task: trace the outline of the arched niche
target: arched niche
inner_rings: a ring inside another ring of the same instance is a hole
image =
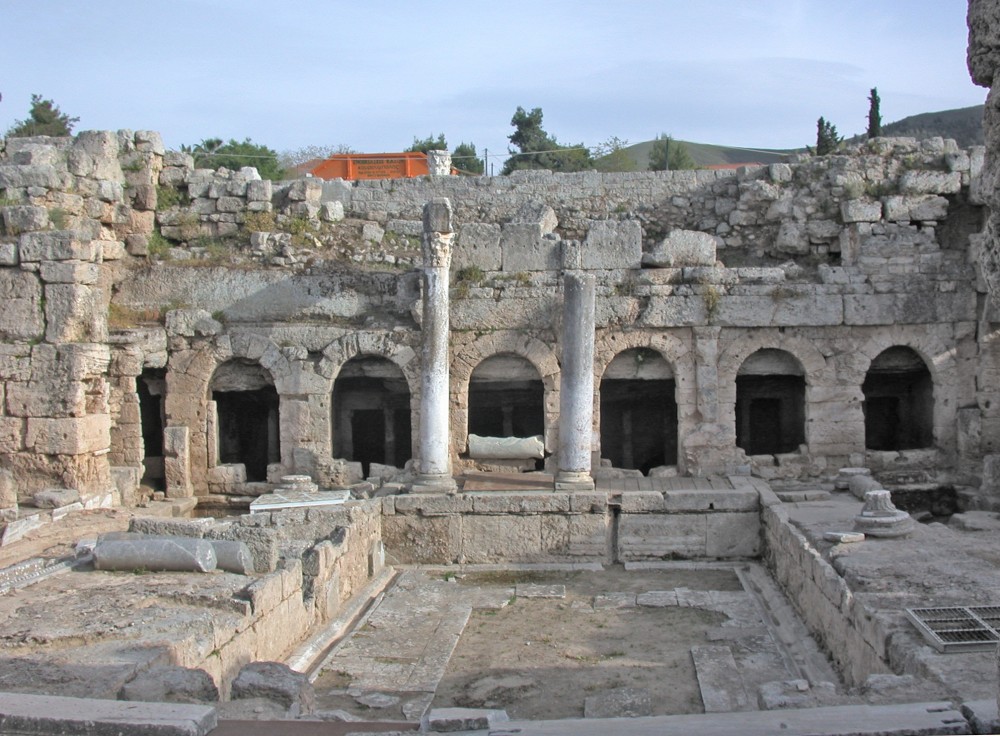
[[[343,364],[334,382],[331,405],[332,442],[333,456],[362,463],[363,471],[367,477],[372,463],[403,467],[412,456],[411,395],[406,377],[396,364],[384,357],[372,355],[358,355]]]
[[[741,365],[736,376],[736,444],[748,455],[770,455],[794,452],[805,442],[805,372],[800,362],[791,354],[781,349],[765,348],[752,353]]]
[[[489,357],[480,362],[472,371],[469,382],[468,409],[468,430],[470,434],[493,437],[524,437],[545,434],[544,386],[541,377],[533,364],[524,357],[511,353],[501,353]]]
[[[934,402],[932,377],[926,363],[913,349],[903,346],[894,346],[883,351],[873,360],[866,374],[862,389],[864,397],[863,409],[865,420],[865,449],[881,451],[894,451],[932,447],[933,442]]]
[[[270,373],[257,362],[234,357],[217,367],[209,384],[209,394],[216,407],[215,416],[218,464],[241,464],[245,466],[247,480],[252,482],[267,480],[267,464],[280,462],[279,415],[279,399]]]
[[[162,368],[147,368],[136,378],[136,390],[139,406],[141,434],[143,445],[143,483],[157,490],[165,490],[165,479],[163,455],[163,440],[165,421],[166,370]]]
[[[608,365],[600,382],[600,417],[601,455],[615,467],[627,469],[637,469],[647,475],[652,467],[677,464],[678,431],[676,389],[673,369],[660,353],[649,348],[637,347],[620,352]]]

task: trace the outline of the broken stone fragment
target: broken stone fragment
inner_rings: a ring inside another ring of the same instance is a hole
[[[41,491],[34,494],[33,499],[34,503],[37,508],[44,508],[48,509],[61,508],[80,501],[80,496],[78,491],[73,489],[59,489],[53,488]]]
[[[315,708],[315,690],[306,675],[292,670],[281,662],[250,662],[242,668],[231,685],[231,700],[261,698],[275,702],[297,714],[311,714]]]

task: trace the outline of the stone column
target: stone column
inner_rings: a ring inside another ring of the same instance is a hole
[[[555,481],[555,490],[592,490],[595,484],[591,474],[592,452],[594,386],[593,368],[595,335],[595,277],[591,274],[567,273],[564,279],[564,292],[561,377],[560,382],[560,402],[558,471]]]
[[[422,377],[421,386],[418,476],[412,491],[430,493],[455,492],[456,485],[451,473],[449,409],[450,380],[449,331],[449,272],[453,234],[451,205],[447,198],[437,198],[425,205],[423,215],[422,324]]]

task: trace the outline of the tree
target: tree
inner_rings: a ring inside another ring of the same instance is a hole
[[[870,104],[869,106],[867,135],[868,139],[879,137],[882,135],[882,124],[880,110],[880,99],[877,92],[877,88],[872,88],[868,99]]]
[[[835,126],[821,117],[817,120],[817,132],[816,155],[826,155],[834,152],[837,148],[843,139],[838,134]]]
[[[263,145],[253,143],[249,137],[240,142],[231,138],[227,144],[219,138],[208,138],[193,146],[182,146],[181,150],[192,155],[197,168],[218,169],[224,167],[231,170],[237,170],[244,167],[255,167],[263,179],[277,180],[283,178],[285,171],[278,161],[278,154],[273,150]]]
[[[17,121],[7,132],[7,137],[51,136],[55,137],[70,136],[74,125],[79,121],[79,117],[70,117],[59,109],[52,100],[44,99],[39,94],[32,94],[29,115],[28,119]]]
[[[649,156],[648,169],[652,171],[675,170],[682,170],[695,169],[696,165],[687,148],[683,143],[676,141],[669,135],[664,133],[658,136],[654,141]]]
[[[484,173],[485,168],[483,160],[478,156],[475,144],[462,142],[452,151],[452,165],[461,172],[469,174],[480,175]]]
[[[431,150],[447,150],[448,146],[444,134],[440,133],[436,139],[431,135],[423,139],[414,138],[413,143],[405,152],[419,152],[426,153]]]
[[[510,156],[504,165],[502,173],[507,174],[520,169],[545,169],[562,172],[571,172],[592,169],[594,164],[589,151],[582,143],[575,146],[565,146],[560,144],[542,128],[543,114],[541,108],[535,108],[529,113],[519,106],[511,120],[511,125],[515,127],[515,132],[508,137],[510,141],[519,150],[508,149]]]
[[[283,169],[290,169],[301,164],[316,160],[328,158],[332,155],[357,153],[354,149],[344,143],[335,145],[310,145],[296,149],[283,151],[278,156],[278,162]]]
[[[628,140],[619,139],[616,135],[595,147],[594,154],[595,159],[594,164],[596,169],[605,172],[628,172],[637,170],[637,164],[635,160],[626,150]]]

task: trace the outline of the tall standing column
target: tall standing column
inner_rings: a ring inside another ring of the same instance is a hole
[[[451,205],[447,198],[436,198],[424,206],[422,247],[423,255],[422,286],[422,380],[421,384],[418,477],[412,491],[431,493],[454,492],[457,487],[451,473],[449,409],[450,382],[449,377],[449,272],[453,234]]]
[[[591,473],[592,451],[594,384],[593,376],[595,321],[595,277],[591,274],[566,273],[564,280],[564,303],[560,389],[559,450],[558,471],[555,481],[555,490],[592,490],[595,484]]]

